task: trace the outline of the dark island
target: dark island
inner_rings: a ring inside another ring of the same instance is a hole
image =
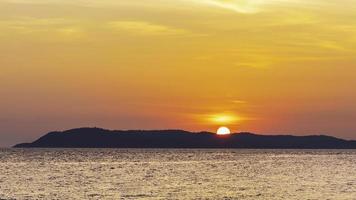
[[[97,128],[82,128],[78,129],[74,129],[62,132],[51,132],[31,143],[24,143],[15,145],[14,148],[254,148],[259,149],[263,148],[270,149],[274,148],[279,149],[283,148],[288,149],[356,149],[356,141],[351,141],[340,139],[333,137],[320,135],[316,136],[301,136],[279,135],[258,135],[250,133],[237,133],[223,136],[208,132],[200,132],[196,133],[179,130],[141,130],[113,131]]]

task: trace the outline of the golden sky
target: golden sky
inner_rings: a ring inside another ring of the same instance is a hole
[[[227,124],[234,132],[248,131],[260,133],[323,134],[356,139],[356,28],[356,0],[130,0],[0,0],[0,147],[36,138],[46,132],[84,126],[96,126],[113,129],[156,129],[177,128],[195,131],[202,130],[215,131],[218,126]]]

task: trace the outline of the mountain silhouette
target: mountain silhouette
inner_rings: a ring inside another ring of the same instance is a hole
[[[356,141],[350,141],[322,135],[306,136],[276,135],[260,135],[249,133],[237,133],[223,136],[208,132],[199,132],[195,133],[181,130],[142,130],[114,131],[97,128],[81,128],[58,132],[51,132],[31,143],[24,143],[15,145],[14,148],[258,148],[272,148],[279,149],[283,148],[296,149],[356,149]]]

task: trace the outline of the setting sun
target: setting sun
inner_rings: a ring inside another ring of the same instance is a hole
[[[231,130],[230,132],[229,128],[225,127],[220,127],[217,131],[217,135],[227,135],[231,134]]]

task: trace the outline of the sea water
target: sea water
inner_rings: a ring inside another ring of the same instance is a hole
[[[210,149],[0,149],[0,199],[214,199],[356,199],[356,150],[254,150]]]

